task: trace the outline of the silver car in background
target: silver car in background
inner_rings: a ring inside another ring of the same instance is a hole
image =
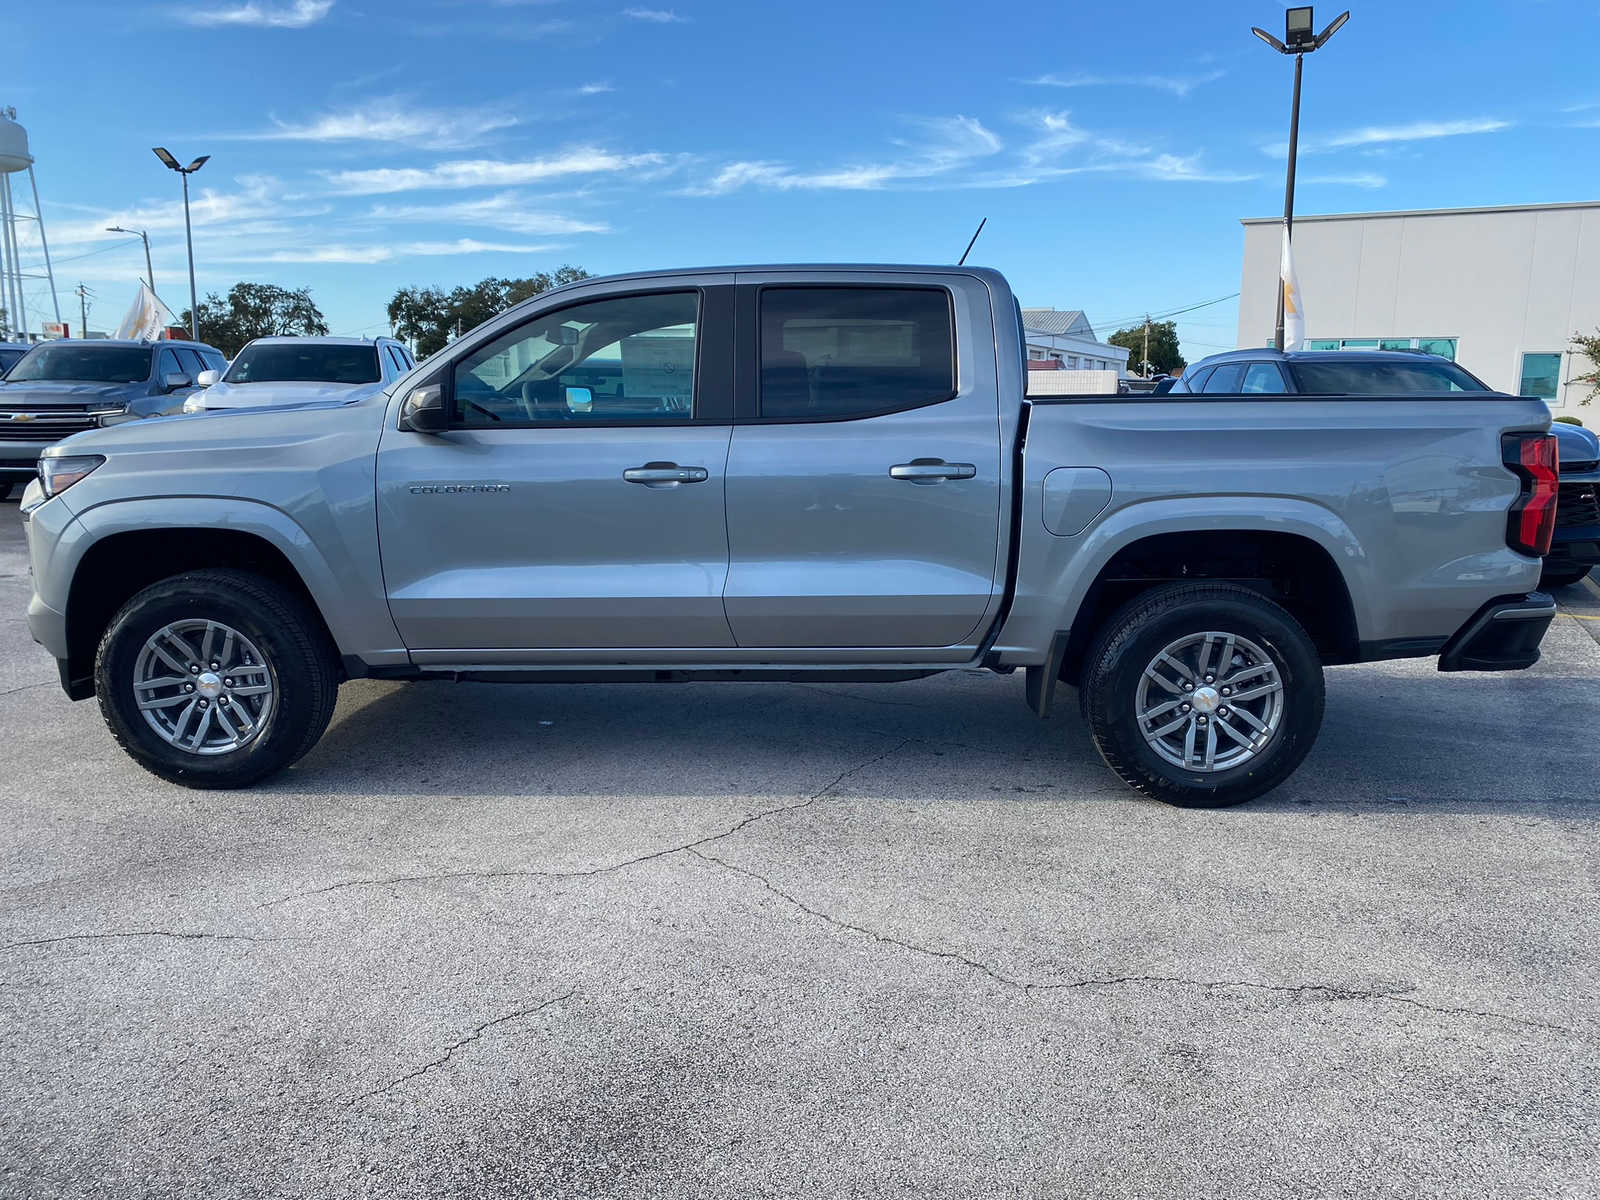
[[[182,409],[186,413],[232,409],[277,407],[315,402],[352,402],[380,392],[416,364],[405,345],[390,338],[268,337],[251,340],[234,358],[224,373],[206,372],[199,377],[204,390],[187,400]]]

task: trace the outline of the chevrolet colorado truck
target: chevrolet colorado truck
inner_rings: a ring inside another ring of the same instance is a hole
[[[74,700],[96,695],[111,733],[143,767],[192,787],[246,786],[300,759],[327,727],[341,680],[358,677],[510,681],[741,679],[902,680],[965,667],[1024,672],[1027,703],[1046,716],[1061,682],[1072,687],[1103,759],[1134,789],[1182,805],[1246,801],[1285,780],[1308,753],[1322,721],[1325,665],[1432,656],[1443,671],[1527,668],[1556,608],[1535,586],[1555,515],[1555,450],[1541,402],[1489,393],[1321,398],[1232,394],[1026,398],[1021,312],[1003,276],[986,268],[785,266],[662,272],[583,281],[533,297],[447,346],[377,395],[350,405],[205,414],[91,430],[46,450],[23,502],[34,584],[27,618]]]

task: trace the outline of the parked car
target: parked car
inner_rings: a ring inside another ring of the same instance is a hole
[[[405,345],[390,338],[268,337],[253,340],[242,348],[223,372],[205,372],[199,381],[204,389],[184,401],[183,411],[187,413],[227,409],[252,408],[331,401],[351,402],[381,390],[416,365]]]
[[[207,344],[184,341],[139,342],[116,340],[63,339],[34,344],[0,381],[0,485],[24,481],[35,476],[41,451],[67,435],[132,418],[158,416],[178,411],[202,371],[226,365],[222,354]]]
[[[1105,762],[1135,789],[1183,805],[1246,801],[1284,781],[1309,751],[1321,723],[1325,665],[1425,655],[1447,671],[1519,670],[1532,664],[1556,605],[1534,589],[1554,518],[1555,446],[1542,402],[1482,392],[1263,405],[1260,395],[1025,398],[1025,343],[1015,299],[998,272],[946,267],[769,267],[653,273],[582,281],[534,297],[458,339],[380,394],[318,415],[268,409],[212,420],[134,422],[80,435],[48,451],[23,500],[34,587],[28,627],[56,659],[69,697],[96,696],[113,735],[138,762],[166,779],[197,787],[246,786],[296,761],[321,737],[343,678],[474,680],[903,679],[956,669],[1024,670],[1032,710],[1049,714],[1058,681],[1070,683]]]
[[[15,363],[26,353],[29,348],[28,344],[5,342],[0,342],[0,379],[4,376]]]
[[[1457,364],[1443,358],[1411,351],[1330,351],[1281,353],[1269,348],[1233,351],[1211,356],[1186,369],[1173,391],[1208,394],[1235,392],[1310,394],[1375,394],[1385,396],[1409,393],[1445,395],[1463,392],[1490,392],[1488,386]],[[1552,544],[1538,585],[1547,588],[1578,583],[1600,560],[1600,442],[1589,430],[1557,422],[1551,429],[1559,444],[1560,485]]]
[[[1559,494],[1551,549],[1544,563],[1541,586],[1552,587],[1575,584],[1587,576],[1600,562],[1600,439],[1590,429],[1555,421],[1551,430],[1559,442]]]

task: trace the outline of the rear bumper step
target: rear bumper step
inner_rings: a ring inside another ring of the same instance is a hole
[[[1534,592],[1521,596],[1499,597],[1483,606],[1446,644],[1440,654],[1438,668],[1442,671],[1502,671],[1527,669],[1540,659],[1539,645],[1557,611],[1554,599],[1544,592]]]

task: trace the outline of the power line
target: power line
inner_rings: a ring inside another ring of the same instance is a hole
[[[1240,292],[1230,294],[1201,302],[1148,315],[1151,320],[1168,318],[1208,307],[1240,297]],[[1147,314],[1140,313],[1110,321],[1102,321],[1102,327],[1109,325],[1116,329],[1142,323],[1146,318]]]
[[[71,256],[61,257],[54,257],[53,262],[66,262],[75,261],[114,250],[130,247],[137,239],[119,241],[95,250]]]

